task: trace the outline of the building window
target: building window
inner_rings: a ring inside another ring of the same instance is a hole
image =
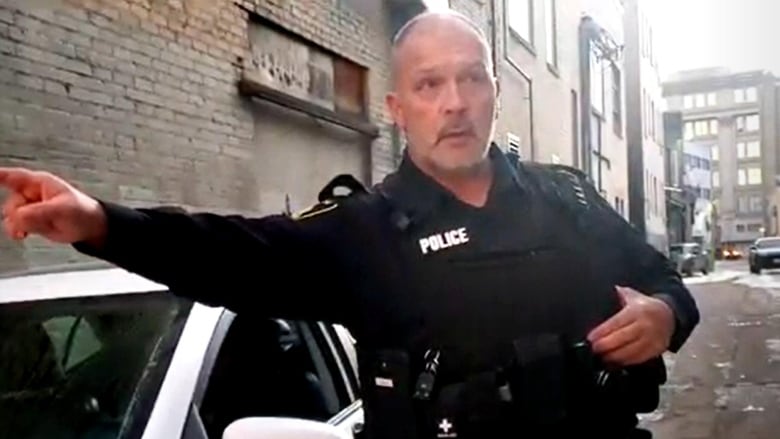
[[[711,160],[714,161],[718,161],[719,159],[719,145],[713,145],[711,148]]]
[[[547,41],[546,54],[547,63],[556,68],[558,67],[558,56],[557,33],[557,0],[545,0],[546,37]]]
[[[746,157],[746,144],[743,142],[738,142],[736,146],[737,146],[737,158],[741,159]]]
[[[687,95],[683,96],[683,105],[685,109],[690,109],[694,108],[694,97],[691,95]]]
[[[743,186],[747,185],[747,174],[746,169],[738,169],[738,185]]]
[[[743,89],[737,89],[735,90],[734,91],[734,99],[735,103],[744,103],[746,100],[745,94],[745,90]]]
[[[690,140],[696,137],[710,136],[714,136],[718,134],[718,119],[702,119],[700,120],[685,122],[685,136],[686,140]]]
[[[743,233],[745,230],[745,225],[743,224],[737,224],[736,227],[736,231],[739,233]]]
[[[757,92],[757,87],[750,87],[745,89],[738,89],[734,90],[734,99],[735,103],[749,103],[758,101]]]
[[[591,50],[590,57],[591,83],[590,89],[591,93],[591,104],[594,110],[600,115],[604,115],[604,62],[596,52],[595,50]]]
[[[749,211],[753,213],[758,213],[763,211],[762,198],[761,196],[757,195],[751,195],[749,199]]]
[[[756,87],[750,87],[746,89],[745,95],[747,102],[755,102],[758,100]]]
[[[715,171],[711,173],[712,181],[712,186],[713,188],[717,188],[720,186],[719,175],[719,171]]]
[[[737,208],[738,212],[743,213],[748,213],[749,211],[748,198],[745,196],[740,196],[739,198],[738,196]]]
[[[695,135],[698,136],[705,136],[709,134],[709,130],[710,126],[708,122],[706,121],[696,121],[694,125],[695,131]]]
[[[533,46],[533,28],[532,19],[533,15],[532,0],[506,0],[507,18],[509,28],[523,40]]]
[[[717,105],[717,94],[713,92],[707,94],[707,105],[711,107]]]
[[[758,113],[749,115],[738,116],[736,120],[737,132],[752,132],[760,130],[760,122]]]
[[[612,105],[613,119],[613,125],[614,131],[617,136],[622,137],[623,133],[622,118],[622,78],[620,69],[613,63],[611,65],[612,81],[613,87],[612,91],[613,99]]]
[[[649,136],[652,140],[656,138],[656,132],[655,103],[651,98],[650,102],[649,117]]]
[[[706,95],[702,94],[698,94],[695,96],[696,102],[696,107],[698,108],[702,108],[706,107]]]
[[[750,185],[760,185],[762,182],[762,173],[760,168],[755,167],[747,169],[747,183]]]
[[[684,126],[685,130],[685,140],[690,140],[694,138],[695,137],[694,124],[693,122],[686,122]]]
[[[610,169],[610,161],[602,155],[602,121],[594,112],[591,116],[591,176],[595,186],[599,191],[603,191],[603,179],[604,169]]]
[[[760,232],[762,228],[762,224],[758,223],[751,223],[747,225],[747,230],[750,232]]]
[[[747,157],[752,158],[756,158],[761,156],[761,145],[759,141],[751,141],[747,142],[746,153]]]

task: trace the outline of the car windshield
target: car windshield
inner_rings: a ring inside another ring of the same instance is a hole
[[[692,249],[692,246],[688,245],[680,244],[670,245],[670,257],[674,258],[687,253],[690,253]]]
[[[40,301],[0,305],[0,429],[4,437],[27,438],[98,438],[107,439],[136,436],[143,427],[169,361],[190,305],[170,294],[154,293],[121,296]]]
[[[780,238],[772,238],[770,239],[762,239],[757,241],[756,244],[757,248],[763,249],[774,248],[780,248]]]

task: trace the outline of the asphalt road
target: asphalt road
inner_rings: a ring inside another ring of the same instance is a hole
[[[643,418],[643,424],[654,432],[656,439],[761,439],[780,438],[780,271],[765,272],[760,275],[751,275],[747,269],[747,261],[719,263],[715,272],[707,276],[697,276],[686,280],[699,305],[703,321],[679,354],[668,356],[669,381],[663,390],[661,409]]]

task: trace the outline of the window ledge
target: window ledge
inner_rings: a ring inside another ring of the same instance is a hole
[[[238,81],[238,88],[241,95],[261,99],[308,115],[358,132],[372,138],[377,138],[379,135],[379,128],[367,120],[360,117],[341,113],[322,107],[300,98],[294,97],[253,80],[245,76]]]
[[[508,31],[511,36],[526,49],[529,53],[535,57],[538,56],[536,49],[534,47],[533,43],[529,41],[524,38],[516,31],[512,28],[508,26]]]
[[[555,77],[560,79],[560,73],[558,67],[548,62],[546,63],[548,71],[554,75]]]

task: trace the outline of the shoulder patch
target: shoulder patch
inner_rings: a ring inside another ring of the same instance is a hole
[[[308,208],[293,214],[292,217],[293,219],[298,221],[307,219],[327,213],[335,210],[340,206],[337,202],[333,200],[324,200],[326,201],[319,202]]]

